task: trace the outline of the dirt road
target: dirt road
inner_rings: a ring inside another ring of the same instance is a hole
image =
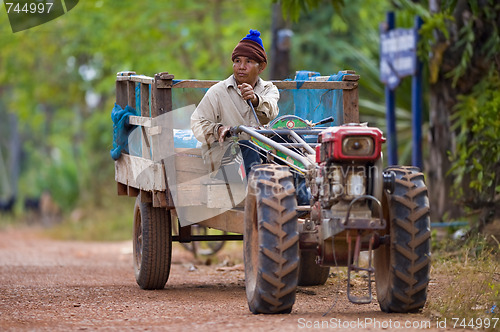
[[[288,315],[252,315],[247,306],[244,285],[244,273],[238,264],[242,259],[240,250],[227,250],[219,255],[217,264],[203,265],[176,244],[170,278],[165,289],[160,291],[143,291],[136,285],[132,268],[131,242],[109,243],[67,242],[55,241],[42,237],[32,230],[0,230],[0,331],[48,330],[53,331],[84,330],[170,330],[249,330],[256,331],[306,330],[317,327],[338,331],[374,330],[383,329],[387,331],[417,330],[429,326],[436,331],[436,321],[431,321],[422,314],[383,314],[376,302],[360,306],[348,303],[345,292],[346,282],[334,276],[330,277],[325,287],[299,287],[293,312]],[[232,267],[220,267],[222,261],[237,264]],[[335,300],[337,301],[332,311],[323,317]]]

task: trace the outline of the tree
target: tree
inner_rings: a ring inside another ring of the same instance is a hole
[[[398,16],[419,15],[425,20],[420,33],[421,39],[419,56],[427,65],[430,87],[429,91],[430,121],[428,151],[425,163],[430,199],[432,203],[432,219],[441,221],[443,217],[457,217],[462,214],[464,205],[474,208],[489,206],[484,213],[491,215],[491,206],[497,209],[498,202],[494,202],[496,194],[500,193],[498,168],[500,167],[497,150],[485,149],[481,151],[478,146],[472,147],[478,140],[472,140],[470,136],[478,133],[467,129],[469,125],[484,129],[484,121],[492,126],[498,125],[498,111],[495,107],[498,97],[497,76],[491,74],[500,72],[500,4],[493,0],[435,0],[425,1],[393,0],[392,5]],[[297,1],[281,0],[283,7],[293,17],[298,17],[301,11],[307,11],[309,7],[317,6],[322,1],[306,0]],[[491,118],[485,119],[482,124],[475,124],[471,118],[459,126],[459,114],[467,104],[483,110],[475,113],[479,117],[489,114]],[[484,146],[497,146],[500,136],[499,132],[495,134],[482,136],[492,144]],[[343,1],[334,1],[336,11],[346,12],[352,3],[344,5]],[[481,94],[492,96],[492,102],[484,102],[484,98],[477,98]],[[454,201],[453,191],[461,193],[459,201]],[[489,90],[480,92],[478,86]],[[473,171],[468,175],[462,174]]]
[[[360,117],[361,121],[385,130],[386,126],[385,117],[385,98],[384,87],[380,80],[378,55],[379,51],[379,24],[385,20],[386,12],[391,9],[390,3],[373,0],[351,0],[348,4],[342,7],[333,7],[329,1],[318,1],[317,7],[309,6],[291,26],[294,32],[291,55],[291,65],[293,69],[317,71],[324,75],[333,74],[340,70],[351,69],[362,76],[359,82],[359,95]],[[398,148],[399,161],[405,164],[410,164],[411,158],[411,78],[403,80],[398,90],[396,104]],[[398,15],[398,26],[412,27],[414,23],[414,17],[410,15]],[[427,119],[427,107],[424,107],[424,119]],[[293,77],[295,72],[291,72],[289,77]]]
[[[6,14],[0,16],[0,99],[8,113],[16,114],[20,123],[19,128],[25,157],[20,182],[20,191],[25,195],[39,195],[42,190],[50,190],[62,208],[71,209],[81,198],[102,205],[105,190],[114,192],[113,164],[109,154],[112,137],[112,128],[109,112],[113,107],[115,74],[126,69],[150,76],[163,71],[171,71],[177,78],[224,79],[231,71],[231,52],[237,42],[253,27],[263,31],[264,44],[269,45],[270,5],[269,0],[258,0],[247,3],[224,0],[197,1],[193,0],[176,0],[163,2],[117,1],[90,1],[81,2],[68,13],[50,22],[28,30],[12,34]]]
[[[466,0],[451,1],[431,0],[430,5],[430,13],[449,13],[453,19],[446,21],[446,30],[437,35],[429,61],[431,73],[431,89],[430,104],[431,108],[430,147],[430,154],[426,165],[428,182],[430,186],[430,195],[435,216],[439,218],[447,214],[451,217],[457,217],[462,210],[460,202],[454,205],[450,194],[455,190],[461,190],[452,184],[457,180],[467,180],[459,185],[465,193],[466,201],[470,201],[470,196],[475,194],[470,187],[470,183],[476,179],[461,176],[456,171],[453,178],[448,172],[458,158],[448,158],[461,153],[456,148],[457,135],[460,135],[460,128],[453,127],[453,115],[457,110],[461,96],[467,96],[472,94],[476,86],[484,80],[489,79],[491,72],[500,72],[500,4],[493,0]],[[498,142],[500,135],[497,131],[497,136],[489,138]],[[461,172],[471,172],[466,168],[455,168]],[[492,166],[497,169],[500,165],[498,160]],[[467,204],[471,207],[478,208],[479,204]],[[484,155],[494,151],[483,151]],[[498,108],[495,116],[498,120]],[[496,183],[499,181],[497,172]],[[481,112],[476,116],[481,117]]]

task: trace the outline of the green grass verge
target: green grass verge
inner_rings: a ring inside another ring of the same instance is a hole
[[[108,198],[109,201],[99,207],[84,207],[78,208],[69,215],[64,217],[61,223],[45,230],[45,234],[54,239],[67,240],[96,241],[118,241],[129,240],[132,238],[133,222],[133,213],[135,198],[123,197]]]
[[[465,241],[445,239],[437,243],[435,240],[431,276],[435,285],[434,290],[429,293],[428,302],[424,312],[432,318],[441,321],[447,318],[448,324],[456,324],[457,329],[470,328],[477,328],[489,330],[498,330],[500,326],[500,245],[488,243],[483,235],[477,234]],[[496,322],[496,329],[492,327]]]

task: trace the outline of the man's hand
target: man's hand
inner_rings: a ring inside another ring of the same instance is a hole
[[[252,104],[255,106],[259,105],[258,104],[258,98],[256,94],[254,92],[253,88],[250,84],[244,83],[240,84],[242,85],[238,85],[238,89],[240,89],[242,96],[244,100],[251,100]]]
[[[218,134],[219,138],[218,140],[221,145],[224,141],[226,136],[229,134],[230,130],[231,127],[227,126],[222,126],[218,128]]]

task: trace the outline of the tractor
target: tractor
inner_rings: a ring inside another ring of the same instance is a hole
[[[115,163],[115,175],[120,195],[137,196],[134,215],[134,266],[138,285],[144,289],[164,289],[170,270],[172,242],[243,240],[246,294],[250,312],[263,314],[290,313],[295,302],[297,287],[326,284],[331,267],[347,267],[347,297],[352,303],[365,304],[373,301],[372,282],[376,284],[376,297],[382,311],[407,313],[420,310],[426,302],[430,268],[430,224],[428,195],[423,173],[414,166],[384,166],[382,148],[385,139],[381,130],[359,122],[357,93],[358,75],[349,71],[339,81],[319,80],[302,82],[278,81],[273,83],[282,91],[321,90],[321,99],[329,91],[341,91],[341,109],[325,120],[314,123],[294,114],[284,114],[267,125],[255,128],[242,125],[232,128],[230,132],[236,142],[239,132],[248,134],[261,154],[263,163],[254,167],[240,182],[212,178],[202,160],[199,146],[175,147],[176,129],[171,127],[180,113],[174,113],[172,95],[176,89],[207,89],[215,81],[174,80],[171,74],[161,73],[151,77],[136,75],[132,72],[120,72],[117,77],[117,106],[121,109],[128,107],[136,113],[127,117],[127,124],[137,129],[141,149],[136,155],[122,151]],[[196,235],[191,230],[193,224],[230,233]],[[242,158],[233,158],[231,167],[237,170]],[[335,122],[335,115],[340,117],[333,126],[321,126],[329,122]],[[174,222],[178,230],[177,234],[171,235]]]

